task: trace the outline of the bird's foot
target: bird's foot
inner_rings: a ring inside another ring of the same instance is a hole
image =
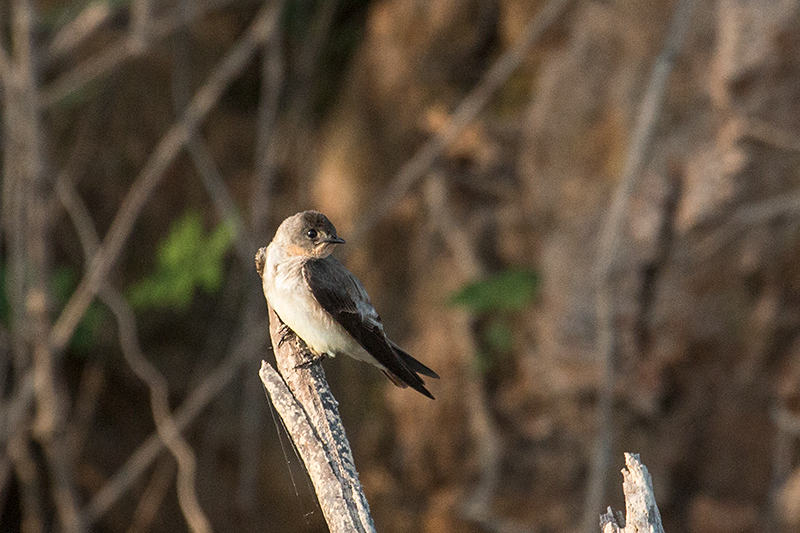
[[[321,354],[315,353],[307,349],[302,352],[304,360],[295,367],[295,369],[308,369],[313,365],[321,361],[327,357],[327,355],[323,353]]]
[[[279,337],[278,344],[279,347],[285,343],[289,341],[294,337],[295,337],[295,333],[285,324],[281,323],[279,327],[278,333]]]

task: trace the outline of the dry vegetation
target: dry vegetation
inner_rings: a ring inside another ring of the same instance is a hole
[[[9,0],[0,2],[0,111],[3,120],[0,269],[0,532],[325,531],[311,492],[290,448],[282,449],[257,372],[269,349],[266,307],[252,259],[284,217],[312,206],[325,212],[348,242],[343,260],[365,283],[393,338],[443,377],[431,387],[437,401],[392,386],[375,369],[341,358],[325,363],[379,532],[599,531],[598,516],[610,504],[617,509],[622,451],[637,451],[651,472],[666,532],[797,531],[800,526],[800,223],[800,4],[793,0],[340,0]]]

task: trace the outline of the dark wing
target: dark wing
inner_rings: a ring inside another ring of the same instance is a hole
[[[395,351],[392,345],[385,335],[364,288],[356,278],[332,257],[322,259],[311,259],[304,264],[303,273],[305,280],[317,301],[359,344],[397,379],[390,378],[395,384],[409,386],[428,397],[434,398],[425,387],[422,380]]]

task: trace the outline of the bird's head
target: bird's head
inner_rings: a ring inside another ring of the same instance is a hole
[[[345,243],[344,239],[337,236],[336,229],[325,215],[317,211],[305,211],[296,214],[284,220],[276,232],[274,240],[285,248],[290,255],[296,255],[320,258],[324,258],[331,254],[335,245]]]

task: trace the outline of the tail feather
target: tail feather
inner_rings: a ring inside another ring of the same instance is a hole
[[[400,358],[403,363],[411,370],[416,373],[432,378],[439,379],[439,377],[437,373],[397,346],[394,342],[390,341],[391,346]]]
[[[391,380],[393,384],[401,388],[411,387],[422,394],[431,399],[435,399],[433,395],[428,391],[422,383],[422,381],[420,378],[419,383],[411,383],[404,381],[400,378],[391,372],[385,369],[381,369],[386,376]]]

